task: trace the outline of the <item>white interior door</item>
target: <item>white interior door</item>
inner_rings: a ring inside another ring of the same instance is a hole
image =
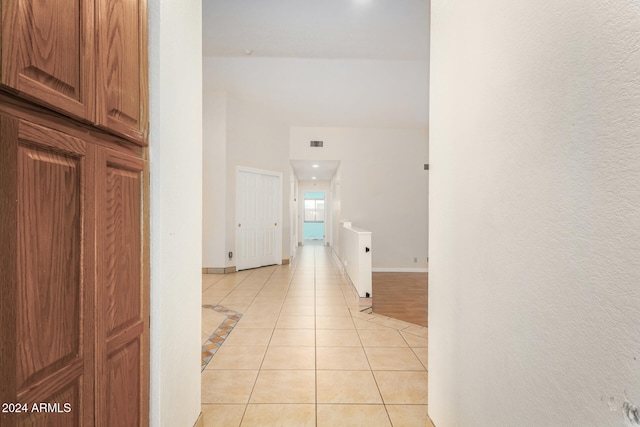
[[[236,236],[236,269],[240,270],[281,263],[282,231],[281,222],[282,190],[282,175],[276,172],[263,171],[239,167],[237,171],[236,188],[236,217],[237,221]]]

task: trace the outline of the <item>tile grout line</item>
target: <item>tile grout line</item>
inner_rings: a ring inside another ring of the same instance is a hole
[[[388,404],[385,400],[382,394],[378,380],[375,375],[363,342],[358,328],[356,327],[355,329],[362,349],[366,359],[369,366],[369,369],[376,385],[383,406],[387,415],[389,423],[393,427],[393,421],[391,418],[388,408]],[[380,325],[390,330],[394,330],[398,332],[398,333],[419,362],[424,365],[420,359],[417,356],[414,349],[410,346],[405,337],[399,332],[410,327],[410,324],[401,329],[396,328],[384,325]],[[351,321],[355,323],[353,313],[351,309],[349,309],[349,314],[351,318]],[[374,313],[371,313],[373,317],[367,320],[367,322],[380,317]],[[346,298],[344,294],[344,290],[341,285],[340,287],[346,302]],[[394,372],[396,370],[391,370]],[[425,369],[426,372],[426,366]]]
[[[374,373],[373,368],[369,359],[369,355],[367,353],[363,342],[358,329],[356,327],[356,332],[361,345],[362,350],[369,366],[369,370],[373,379],[377,389],[380,396],[381,401],[387,415],[391,427],[393,427],[393,423],[390,416],[389,412],[387,408],[387,403],[386,403],[381,390],[377,379]],[[353,321],[353,315],[352,318]]]
[[[225,294],[225,296],[220,299],[219,302],[222,302],[226,298],[249,278],[253,273],[254,272],[251,272],[239,282],[231,289]],[[203,292],[203,293],[210,288],[219,282],[221,282],[224,278],[217,281]],[[226,274],[223,275],[226,276]]]
[[[314,363],[315,385],[315,406],[315,425],[318,426],[318,365],[317,342],[317,318],[316,314],[317,312],[316,308],[317,298],[317,282],[316,253],[316,249],[314,246],[314,256],[313,260],[314,264],[314,281],[313,288],[314,292],[313,296],[314,300],[313,310],[314,316]]]
[[[259,377],[267,352],[268,352],[271,340],[275,331],[275,325],[270,335],[269,340],[267,343],[266,349],[259,366],[257,372],[253,385],[247,399],[243,413],[240,422],[240,426],[244,420],[249,405]],[[257,297],[264,288],[266,284],[273,275],[277,268],[277,266],[265,280],[259,291],[253,299],[249,305],[248,308],[252,305]]]
[[[257,383],[264,361],[269,350],[271,341],[275,332],[276,325],[274,325],[267,343],[265,353],[263,356],[257,371],[257,375],[247,399],[244,410],[240,421],[241,426],[245,416]],[[249,307],[251,306],[257,297],[262,291],[269,280],[274,274],[278,267],[276,267],[271,274],[267,277],[260,290],[249,305]],[[287,288],[287,294],[289,291],[294,274],[297,269],[297,263],[296,263]],[[284,303],[284,301],[278,313],[278,319],[276,320],[276,324],[279,319]],[[286,300],[286,293],[285,298]]]
[[[202,289],[202,293],[203,293],[219,282],[224,279],[224,274],[221,274],[219,278],[212,283],[207,286],[206,288]],[[212,274],[204,273],[203,276],[208,275],[214,275]]]
[[[314,327],[314,360],[315,364],[314,368],[315,378],[315,425],[318,423],[319,412],[318,355],[318,346],[317,342],[318,322],[317,310],[318,306],[318,290],[328,291],[337,288],[340,292],[343,303],[338,305],[346,304],[347,312],[356,333],[360,347],[363,351],[372,376],[386,413],[388,418],[387,419],[391,426],[395,425],[390,415],[389,407],[400,403],[387,403],[383,398],[378,380],[374,374],[369,357],[365,349],[363,341],[360,334],[361,330],[355,325],[355,319],[363,320],[370,324],[380,327],[385,330],[395,330],[400,334],[403,341],[424,368],[419,370],[410,370],[404,372],[428,372],[426,367],[418,357],[417,349],[410,346],[407,338],[412,336],[425,338],[419,329],[406,331],[414,326],[413,324],[394,324],[393,322],[385,323],[386,318],[392,320],[394,319],[372,313],[372,316],[366,319],[359,318],[358,307],[354,307],[348,303],[347,292],[349,289],[343,283],[339,273],[331,259],[327,260],[323,257],[324,253],[317,251],[322,249],[314,248],[312,253],[313,259],[313,306],[312,310]],[[288,296],[294,297],[292,285],[296,277],[303,265],[299,257],[295,265],[292,265],[293,269],[286,272],[277,270],[281,267],[277,266],[266,278],[260,280],[255,284],[262,282],[257,294],[252,297],[247,309],[248,311],[252,307],[260,307],[261,303],[257,296],[264,295],[266,286],[274,276],[280,280],[283,278],[287,281],[277,286],[286,285],[284,299],[280,304],[277,312],[276,325],[280,318],[285,309],[284,302]],[[273,336],[275,336],[276,326],[275,324],[271,330],[267,345],[267,349],[263,356],[254,381],[241,415],[240,423],[249,420],[244,418],[249,414],[248,409],[252,395],[256,389],[258,379],[271,344]],[[216,332],[221,332],[223,340],[217,340],[218,345],[211,357],[213,356],[233,329],[238,323],[243,314],[229,309],[218,304],[219,305],[203,305],[203,308],[210,309],[219,306],[221,310],[226,309],[240,316],[233,322],[230,325],[225,323],[229,319],[230,315],[220,325]],[[352,403],[345,401],[340,403],[336,402],[335,405],[348,406],[366,406],[377,405],[377,403],[368,402]],[[254,274],[252,273],[246,277],[227,294],[228,296],[250,277]],[[424,404],[416,402],[417,403],[403,403],[403,405],[410,406],[424,406]],[[386,372],[396,372],[405,370],[389,369],[380,370]],[[327,268],[333,273],[330,277],[324,273]],[[320,278],[324,279],[321,289],[318,287]],[[253,403],[256,405],[270,405],[271,403],[265,402],[263,403]],[[301,274],[306,276],[308,270],[304,267]],[[291,402],[286,405],[298,405],[299,403]],[[335,285],[332,280],[325,282],[329,279],[337,279]],[[323,303],[336,305],[332,302],[324,302]],[[330,261],[322,264],[321,260]],[[241,408],[238,408],[238,415],[240,415]],[[222,326],[232,326],[223,329]],[[328,295],[322,295],[323,299]],[[215,333],[210,337],[214,338]],[[331,297],[338,296],[332,294]],[[208,289],[215,284],[212,284]]]

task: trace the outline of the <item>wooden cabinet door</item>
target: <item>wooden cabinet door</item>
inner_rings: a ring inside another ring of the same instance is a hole
[[[96,308],[97,322],[97,375],[96,426],[110,427],[141,426],[148,425],[148,359],[148,294],[144,285],[143,256],[143,161],[108,149],[100,149],[97,158],[97,224],[97,303]]]
[[[97,125],[114,132],[141,145],[146,145],[148,122],[147,105],[148,101],[147,32],[147,0],[96,0],[97,68]]]
[[[62,0],[50,1],[28,0],[2,0],[1,5],[2,12],[0,84],[19,92],[23,96],[54,109],[88,121],[94,120],[94,81],[94,11],[93,0]]]
[[[0,243],[3,249],[0,265],[2,288],[0,299],[0,328],[2,335],[0,350],[0,402],[25,404],[26,413],[0,413],[0,425],[9,427],[27,425],[76,426],[93,424],[94,387],[93,270],[93,198],[85,189],[92,184],[91,172],[94,167],[93,147],[79,139],[51,129],[7,116],[0,116]]]

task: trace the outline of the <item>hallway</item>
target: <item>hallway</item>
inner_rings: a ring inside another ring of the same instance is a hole
[[[345,280],[329,246],[300,246],[295,262],[289,265],[267,267],[223,275],[203,275],[203,334],[202,409],[205,426],[337,426],[429,426],[427,418],[427,328],[381,316],[359,312],[351,289]]]

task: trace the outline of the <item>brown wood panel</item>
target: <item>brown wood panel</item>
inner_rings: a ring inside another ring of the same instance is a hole
[[[0,402],[25,402],[70,403],[72,411],[8,415],[0,412],[1,427],[21,425],[74,426],[148,425],[149,329],[148,167],[145,163],[148,127],[147,0],[0,0],[0,230],[2,291],[0,295]]]
[[[97,233],[99,237],[97,271],[99,282],[97,304],[97,399],[96,426],[148,425],[148,412],[142,412],[140,408],[147,408],[148,388],[148,295],[144,280],[142,243],[143,229],[143,178],[144,162],[139,159],[109,150],[101,149],[98,154],[98,172],[97,191],[98,197]]]
[[[145,145],[148,125],[147,108],[148,89],[147,62],[147,31],[146,0],[97,0],[97,85],[97,125],[109,129],[137,143]]]
[[[141,416],[140,409],[141,402],[140,397],[140,358],[141,352],[140,343],[138,339],[119,349],[110,354],[107,363],[108,390],[107,399],[108,416],[105,423],[110,427],[135,427],[139,426]]]
[[[141,260],[140,256],[141,216],[141,172],[124,169],[118,165],[107,165],[106,178],[106,205],[105,244],[106,248],[105,259],[107,263],[106,272],[106,289],[108,298],[107,317],[109,335],[130,323],[140,321],[140,282]]]
[[[126,153],[142,159],[144,148],[131,143],[102,129],[97,128],[86,123],[70,120],[53,111],[22,99],[14,94],[0,91],[0,114],[15,116],[22,118],[29,122],[43,126],[80,139],[86,142],[114,150]]]
[[[91,256],[86,256],[87,248],[92,248],[93,240],[86,230],[86,205],[94,202],[85,192],[87,170],[92,169],[91,152],[83,141],[38,125],[7,116],[0,116],[0,156],[3,188],[15,198],[3,200],[3,205],[13,218],[2,216],[1,223],[16,222],[13,229],[2,227],[1,241],[14,249],[4,256],[14,267],[9,269],[2,267],[2,276],[8,279],[2,293],[2,355],[0,360],[2,401],[27,403],[46,402],[55,403],[52,399],[62,396],[67,397],[68,390],[74,389],[74,415],[49,414],[45,425],[67,425],[71,419],[90,423],[93,410],[93,330],[86,320],[93,297],[91,277],[87,277],[85,266],[91,268]],[[42,425],[39,416],[25,414],[11,415],[0,414],[0,425]]]
[[[50,375],[30,384],[28,388],[21,389],[17,395],[17,400],[21,402],[37,402],[44,401],[49,397],[56,393],[61,389],[67,387],[67,385],[75,382],[78,378],[82,377],[85,364],[83,360],[77,359],[63,368],[55,372]]]
[[[108,337],[106,345],[107,353],[110,353],[132,341],[138,338],[144,331],[144,324],[142,321],[138,321],[121,330],[117,333],[112,334]]]
[[[372,275],[372,294],[373,312],[426,327],[428,316],[428,273],[397,273],[375,272]]]
[[[141,251],[142,257],[142,265],[141,314],[143,326],[143,330],[140,340],[141,345],[140,370],[140,376],[141,392],[140,396],[141,404],[140,414],[141,414],[140,426],[149,426],[149,395],[150,373],[150,190],[150,180],[149,149],[145,147],[144,152],[143,182],[142,185],[143,190],[142,241]]]
[[[54,2],[31,0],[2,0],[2,31],[0,79],[1,83],[17,91],[24,96],[55,109],[83,119],[93,120],[95,103],[92,89],[94,82],[93,39],[93,0],[58,0]]]
[[[5,115],[0,115],[0,243],[3,252],[0,258],[0,277],[2,278],[0,296],[0,327],[1,335],[0,352],[0,402],[10,402],[14,400],[17,393],[15,367],[17,363],[16,350],[17,336],[16,332],[17,268],[17,260],[18,244],[16,234],[18,223],[17,207],[18,193],[17,179],[18,173],[17,150],[18,120]],[[9,420],[8,415],[0,412],[0,425],[15,426],[15,420]]]
[[[19,151],[19,178],[18,185],[20,189],[18,204],[18,234],[21,245],[18,255],[19,272],[17,329],[18,337],[18,386],[22,388],[39,376],[57,370],[80,356],[81,314],[82,283],[81,278],[81,229],[82,225],[81,198],[81,159],[49,152],[41,149],[20,146]]]
[[[83,397],[82,391],[83,387],[83,379],[81,377],[66,387],[59,390],[55,393],[47,396],[38,401],[32,400],[37,405],[30,404],[29,409],[32,411],[20,417],[16,417],[18,422],[17,426],[34,427],[59,427],[82,426],[84,418]]]

